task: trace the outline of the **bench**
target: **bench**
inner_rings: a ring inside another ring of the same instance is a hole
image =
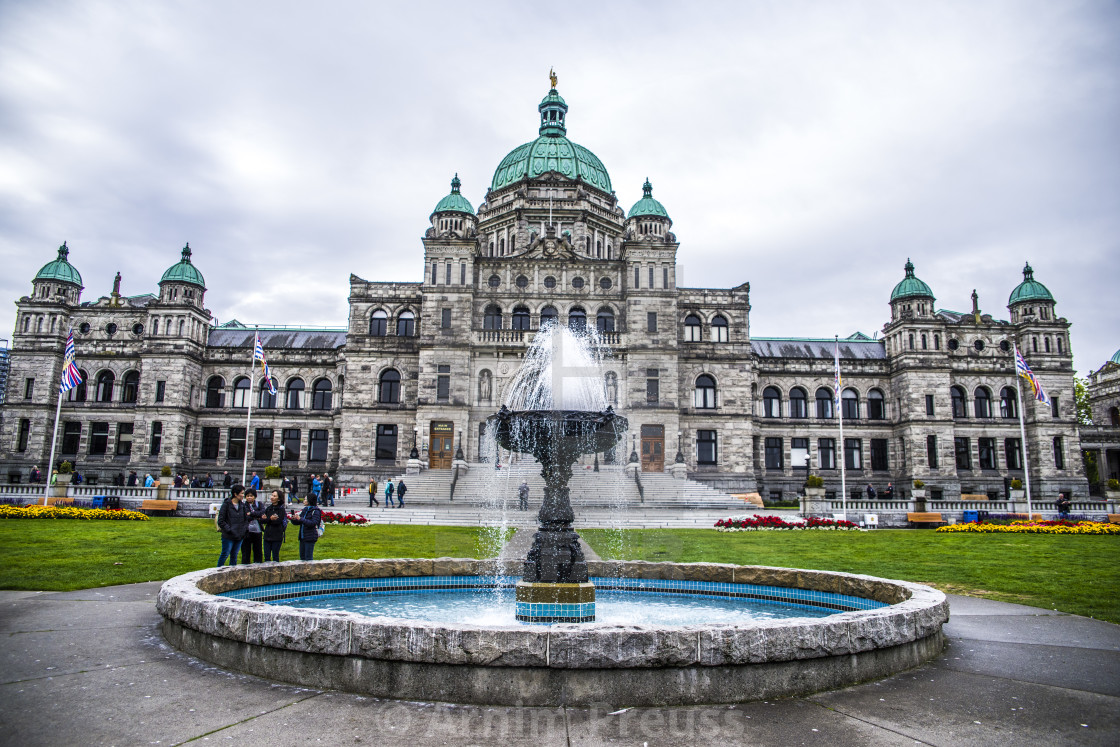
[[[1113,523],[1120,524],[1120,514],[1107,514],[1108,523]]]
[[[985,501],[989,500],[989,496],[985,494],[965,494],[961,493],[961,501]]]
[[[65,496],[51,496],[47,498],[46,506],[73,506],[73,499]]]
[[[178,500],[173,500],[146,499],[141,501],[140,511],[165,511],[173,513],[177,510]]]
[[[945,523],[939,512],[907,512],[907,521],[913,524],[940,524]]]

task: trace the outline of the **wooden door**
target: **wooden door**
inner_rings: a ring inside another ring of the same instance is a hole
[[[454,446],[454,428],[452,423],[446,422],[434,422],[430,424],[429,445],[429,469],[450,469],[452,466]]]
[[[664,425],[641,425],[641,462],[642,470],[648,472],[664,472]]]

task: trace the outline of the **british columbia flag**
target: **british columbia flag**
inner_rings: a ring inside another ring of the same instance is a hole
[[[76,356],[74,340],[72,330],[70,330],[65,347],[64,364],[59,392],[62,394],[76,387],[82,383],[81,371],[76,366]]]
[[[1036,400],[1045,404],[1050,404],[1050,399],[1046,394],[1042,386],[1016,346],[1015,355],[1015,363],[1016,373],[1027,381],[1032,389]]]
[[[253,360],[261,362],[265,383],[269,390],[270,394],[275,395],[278,393],[268,365],[266,361],[262,344],[258,332],[255,336],[254,355]]]

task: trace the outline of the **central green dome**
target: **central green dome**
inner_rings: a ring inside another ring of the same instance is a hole
[[[46,264],[39,270],[34,279],[66,282],[81,286],[82,280],[79,272],[68,261],[69,250],[65,242],[59,247],[57,258]]]
[[[1023,270],[1024,280],[1014,289],[1009,298],[1008,305],[1028,301],[1038,301],[1053,302],[1054,298],[1046,286],[1034,279],[1032,267],[1027,262]]]
[[[501,161],[494,174],[490,190],[498,190],[526,178],[535,178],[549,172],[556,172],[570,179],[580,179],[591,186],[608,193],[613,191],[608,173],[601,161],[589,150],[573,142],[566,137],[565,119],[568,105],[553,87],[538,106],[541,115],[540,136],[535,140],[515,148]]]
[[[191,251],[188,243],[182,251],[182,258],[180,262],[170,267],[161,277],[160,284],[167,282],[177,282],[197,285],[205,289],[205,281],[200,271],[191,262]]]
[[[906,275],[894,288],[891,294],[890,302],[911,298],[929,298],[935,300],[931,289],[926,283],[915,276],[913,263],[908,259],[904,267]]]

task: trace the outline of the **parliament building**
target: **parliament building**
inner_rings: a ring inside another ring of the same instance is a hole
[[[1026,454],[1035,496],[1088,495],[1075,408],[1069,324],[1029,265],[1008,283],[1007,320],[979,311],[944,310],[910,261],[899,255],[900,280],[883,298],[891,311],[879,335],[855,334],[838,340],[844,391],[834,396],[833,339],[751,337],[749,283],[723,288],[678,287],[678,233],[648,179],[639,199],[626,211],[601,160],[568,137],[567,105],[554,86],[539,104],[539,136],[513,149],[499,164],[477,209],[462,193],[458,175],[432,212],[422,238],[422,279],[408,283],[349,276],[349,324],[340,328],[260,327],[277,394],[249,377],[255,327],[235,321],[218,325],[208,308],[204,275],[209,247],[185,248],[152,293],[127,297],[114,290],[94,300],[83,299],[80,247],[62,247],[31,281],[31,293],[19,299],[0,434],[0,480],[26,481],[33,465],[46,471],[66,336],[72,328],[84,383],[64,396],[55,461],[72,461],[87,478],[106,482],[122,471],[154,472],[164,465],[190,473],[239,473],[246,452],[253,470],[279,464],[288,475],[330,471],[345,485],[364,484],[370,475],[401,474],[414,446],[428,469],[449,469],[458,450],[469,463],[494,458],[478,452],[484,420],[495,412],[536,331],[551,322],[595,331],[610,350],[603,372],[608,398],[631,424],[632,439],[608,460],[625,461],[636,450],[644,471],[663,471],[682,459],[690,477],[723,490],[789,498],[800,490],[808,469],[824,477],[828,492],[839,493],[842,459],[850,492],[894,482],[901,497],[914,477],[924,480],[933,499],[979,492],[1002,498],[1011,479],[1022,478]],[[1051,407],[1024,400],[1027,445],[1021,442],[1013,347],[1017,343],[1053,401]],[[251,396],[252,430],[244,426]]]

